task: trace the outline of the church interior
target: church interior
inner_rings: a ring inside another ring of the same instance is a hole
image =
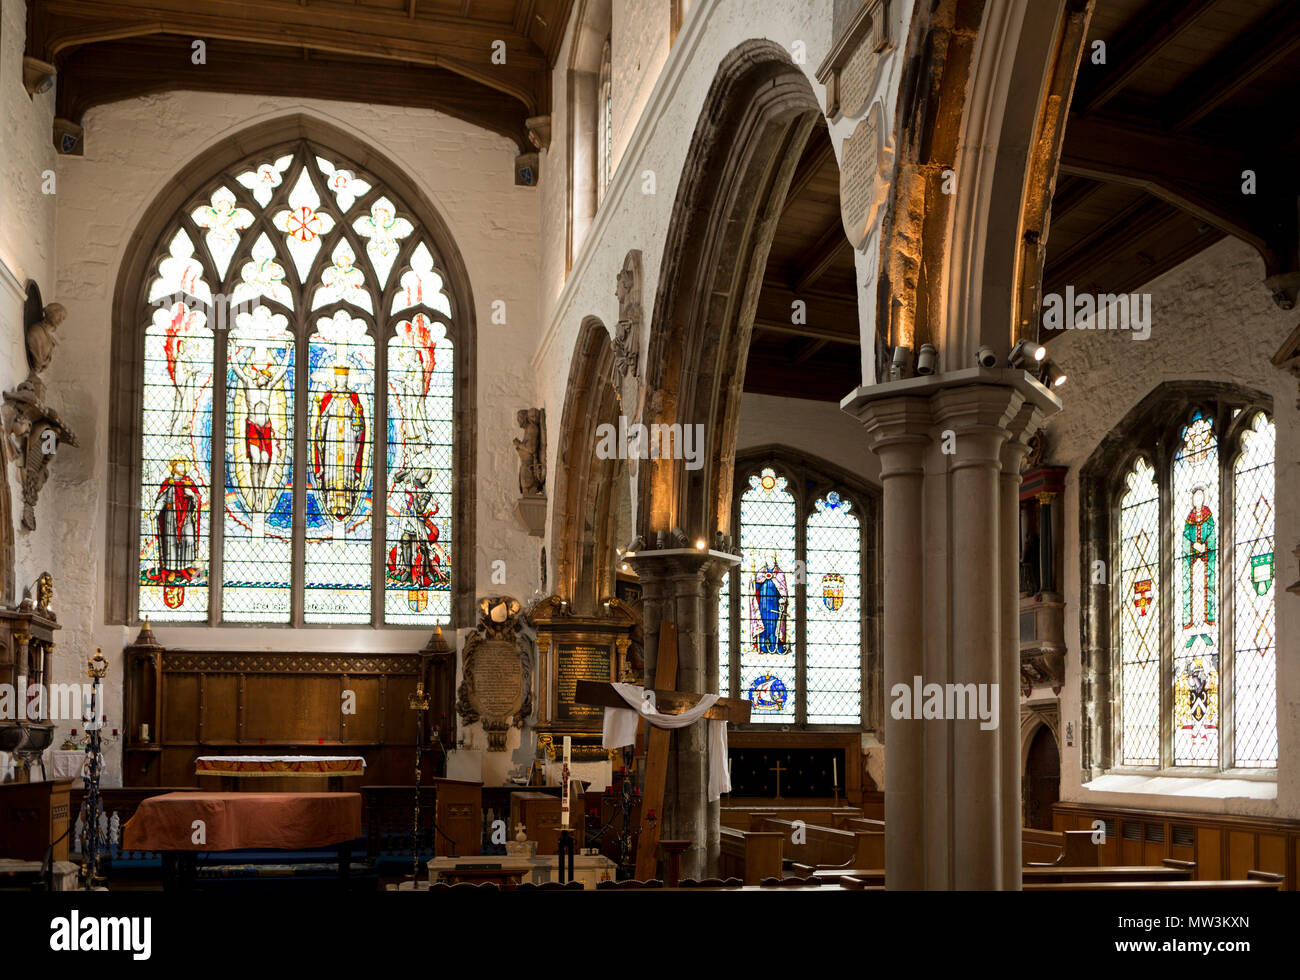
[[[1221,893],[1219,899],[1300,889],[1300,135],[1284,126],[1300,89],[1300,8],[1287,0],[2,0],[0,183],[0,890],[256,896],[543,890],[675,892],[1000,891]]]

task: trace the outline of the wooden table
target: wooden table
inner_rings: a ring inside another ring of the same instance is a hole
[[[338,845],[339,878],[345,881],[349,872],[352,842],[362,834],[360,793],[224,793],[182,792],[159,795],[143,800],[122,831],[124,848],[162,852],[165,890],[190,890],[196,877],[198,853],[255,849],[298,850]]]
[[[500,885],[503,890],[516,890],[526,870],[519,868],[504,868],[497,864],[486,863],[482,865],[460,865],[441,871],[441,879],[452,885],[462,882],[481,884],[485,882],[494,882]]]

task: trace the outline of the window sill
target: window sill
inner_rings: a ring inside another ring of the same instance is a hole
[[[1277,798],[1276,772],[1257,776],[1244,776],[1234,773],[1224,774],[1176,775],[1153,772],[1119,772],[1110,772],[1082,785],[1083,789],[1097,793],[1113,793],[1200,798],[1246,798],[1272,801]]]

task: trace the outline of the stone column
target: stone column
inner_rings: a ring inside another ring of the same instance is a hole
[[[702,550],[676,548],[632,553],[624,556],[636,571],[643,589],[642,603],[645,640],[646,684],[657,687],[659,627],[663,621],[676,622],[678,632],[677,690],[695,693],[717,693],[716,613],[719,581],[736,556]],[[661,816],[661,838],[691,840],[692,846],[682,856],[683,877],[705,878],[716,863],[719,843],[718,806],[708,802],[708,745],[706,725],[699,723],[671,733],[664,810]]]
[[[1019,637],[1017,556],[1019,466],[1029,434],[1060,404],[1050,392],[1021,371],[974,368],[942,375],[859,388],[842,406],[867,426],[870,447],[881,459],[884,496],[882,519],[886,773],[886,869],[889,888],[966,889],[1015,889],[1020,887],[1020,786],[1016,712],[1019,675]]]

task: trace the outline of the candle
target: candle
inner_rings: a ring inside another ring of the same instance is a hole
[[[22,721],[27,719],[27,676],[20,674],[17,678],[16,690],[17,696],[16,710],[17,714],[16,720]]]
[[[832,761],[833,765],[833,786],[838,788],[838,777],[837,758],[833,757]]]
[[[566,735],[563,740],[562,789],[561,824],[562,830],[567,830],[569,826],[570,794],[571,737]]]
[[[149,728],[148,724],[142,724],[141,729],[141,743],[149,743]]]

